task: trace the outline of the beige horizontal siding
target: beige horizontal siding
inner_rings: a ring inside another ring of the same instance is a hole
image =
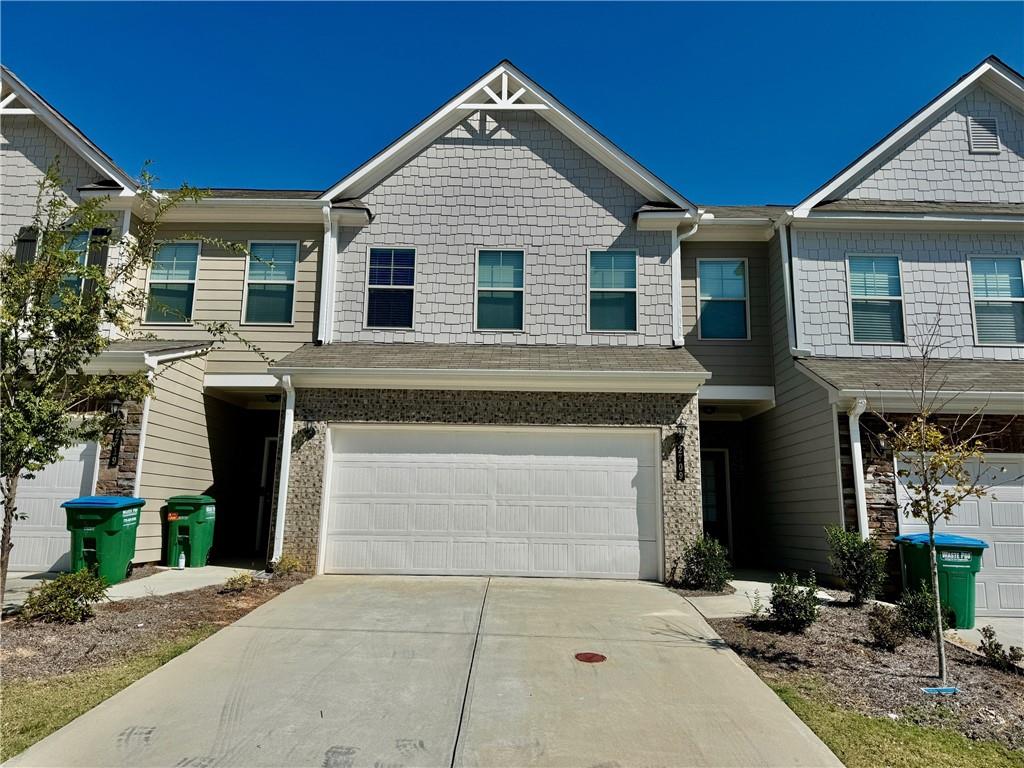
[[[228,249],[203,242],[201,248],[193,310],[194,325],[145,323],[140,321],[139,330],[159,338],[202,341],[210,340],[210,334],[201,327],[201,323],[226,322],[243,338],[226,341],[208,354],[207,373],[265,373],[269,360],[279,359],[302,344],[315,340],[318,297],[319,256],[323,235],[322,227],[317,225],[231,224],[198,224],[191,226],[177,225],[161,230],[161,236],[168,238],[187,238],[192,235],[246,245],[250,241],[273,240],[299,242],[299,251],[294,298],[293,324],[287,326],[267,325],[246,325],[242,323],[243,296],[245,289],[246,258]],[[141,275],[140,285],[145,286],[145,276]]]
[[[144,562],[162,559],[162,532],[159,512],[170,496],[204,493],[214,483],[203,393],[203,380],[207,365],[206,358],[198,357],[173,362],[159,370],[151,397],[142,466],[141,496],[146,499],[137,540],[135,562]]]

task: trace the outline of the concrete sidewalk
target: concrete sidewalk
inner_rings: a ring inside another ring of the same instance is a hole
[[[326,576],[314,578],[272,600],[103,703],[9,762],[13,766],[327,766],[333,768],[364,766],[553,766],[842,766],[835,757],[786,705],[723,643],[689,603],[660,585],[631,582],[506,578]],[[606,655],[603,663],[583,663],[574,657],[584,651]]]

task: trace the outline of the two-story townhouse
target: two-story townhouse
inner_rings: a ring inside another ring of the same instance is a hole
[[[828,571],[824,526],[840,524],[888,544],[897,533],[922,531],[922,523],[899,513],[903,492],[899,461],[885,445],[885,421],[898,423],[914,410],[921,387],[923,351],[929,350],[928,399],[943,421],[977,427],[981,417],[988,464],[977,468],[994,487],[990,494],[964,503],[944,529],[982,538],[990,543],[977,584],[978,615],[1024,616],[1024,352],[1024,78],[997,59],[989,57],[780,219],[772,250],[772,280],[785,304],[774,307],[776,407],[756,419],[762,473],[758,489],[766,539],[777,563]]]

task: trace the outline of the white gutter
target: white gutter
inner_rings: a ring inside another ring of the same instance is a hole
[[[859,532],[862,539],[866,541],[870,536],[866,505],[866,499],[859,419],[866,409],[868,401],[864,398],[858,398],[847,411],[849,427],[852,465],[855,497]]]
[[[324,231],[321,257],[320,295],[317,340],[320,344],[329,343],[328,330],[330,282],[328,275],[330,270],[334,269],[332,249],[332,232],[333,226],[331,218],[331,205],[329,202],[322,205],[322,212]]]
[[[672,344],[675,348],[684,346],[684,337],[682,315],[682,242],[690,238],[697,232],[703,212],[699,209],[697,219],[689,230],[684,233],[680,233],[678,227],[675,231],[675,240],[671,260],[671,274],[672,286],[671,290],[672,310]]]
[[[791,249],[789,226],[793,219],[792,211],[786,211],[784,215],[780,217],[776,224],[780,239],[780,244],[785,308],[787,317],[788,346],[791,354],[797,353],[800,349],[798,335],[798,325],[796,321],[796,312],[794,290],[794,286],[792,282]]]
[[[278,486],[277,507],[275,521],[274,544],[271,562],[278,562],[283,551],[286,504],[289,482],[290,460],[294,419],[295,392],[290,375],[286,374],[280,377],[281,386],[286,391],[283,432],[280,443],[281,459]]]

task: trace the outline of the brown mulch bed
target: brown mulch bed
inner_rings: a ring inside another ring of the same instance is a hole
[[[809,677],[822,684],[825,693],[834,705],[875,717],[903,718],[921,725],[954,729],[973,739],[993,739],[1015,749],[1024,748],[1024,675],[999,671],[974,654],[946,643],[949,682],[962,690],[956,696],[928,696],[919,689],[939,685],[934,641],[913,637],[893,653],[874,647],[867,625],[867,610],[839,603],[821,606],[820,619],[803,634],[779,634],[766,621],[755,619],[710,619],[712,627],[762,677],[775,684],[796,684]]]
[[[23,622],[15,618],[5,619],[0,627],[0,671],[5,679],[38,679],[107,664],[154,645],[208,626],[222,627],[235,621],[263,603],[302,581],[305,577],[289,576],[257,581],[256,585],[240,593],[225,593],[219,585],[185,592],[103,603],[96,607],[94,617],[80,624],[67,625]]]
[[[727,584],[722,590],[717,592],[704,590],[686,588],[673,586],[669,588],[674,592],[684,597],[694,597],[721,596],[734,594],[737,590],[731,584]]]

